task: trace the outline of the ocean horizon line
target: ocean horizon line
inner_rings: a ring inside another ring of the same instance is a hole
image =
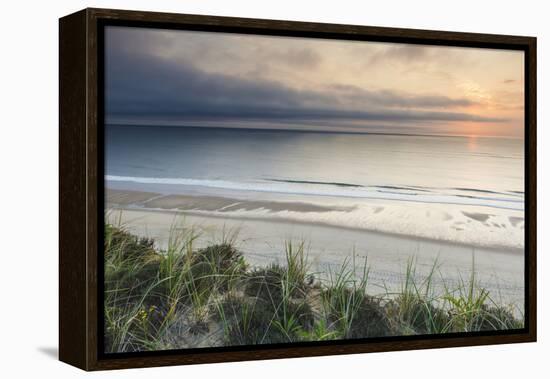
[[[275,128],[234,127],[212,126],[204,126],[175,124],[171,125],[167,124],[154,124],[150,123],[144,124],[120,123],[104,123],[104,126],[119,127],[167,128],[196,129],[231,130],[261,132],[287,132],[300,133],[323,134],[367,135],[393,136],[426,137],[438,137],[461,138],[492,138],[499,139],[524,140],[524,137],[506,136],[478,135],[448,134],[411,133],[386,132],[356,131],[344,130],[340,131],[326,130],[289,129]]]

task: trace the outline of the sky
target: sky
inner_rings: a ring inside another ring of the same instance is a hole
[[[107,124],[133,124],[243,128],[290,129],[341,132],[386,133],[523,137],[524,125],[524,57],[521,51],[319,39],[108,26],[105,33],[105,112]]]

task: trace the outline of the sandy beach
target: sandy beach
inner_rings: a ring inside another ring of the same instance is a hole
[[[417,275],[421,278],[427,275],[436,260],[438,265],[437,286],[455,287],[461,279],[468,280],[474,258],[476,275],[481,286],[489,290],[493,299],[499,303],[521,305],[523,301],[524,259],[523,250],[510,248],[492,248],[440,241],[417,237],[327,225],[319,223],[280,219],[266,219],[235,216],[234,209],[239,200],[224,197],[177,195],[164,196],[154,192],[107,190],[108,223],[121,224],[132,233],[146,237],[154,238],[159,248],[166,248],[171,228],[193,227],[202,233],[196,246],[205,246],[221,240],[223,232],[239,231],[236,244],[251,265],[263,266],[273,262],[284,262],[284,241],[306,241],[312,272],[319,272],[321,276],[335,270],[347,259],[351,262],[355,254],[355,262],[359,272],[365,258],[370,269],[368,291],[374,294],[390,291],[398,291],[403,281],[406,264],[409,259],[415,259],[417,264]],[[302,203],[254,202],[243,205],[247,209],[262,207],[277,210],[290,207],[295,212],[321,212],[335,210],[331,208]],[[230,209],[223,215],[207,215],[204,209]],[[135,206],[146,201],[147,207]]]

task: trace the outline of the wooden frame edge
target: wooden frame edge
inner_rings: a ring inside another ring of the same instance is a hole
[[[59,23],[59,203],[59,360],[81,368],[86,368],[86,315],[87,303],[85,295],[87,290],[86,265],[87,250],[86,245],[86,193],[85,188],[86,176],[85,172],[86,160],[86,87],[87,74],[85,70],[86,54],[86,11],[82,11],[60,18]]]
[[[537,341],[537,38],[531,37],[526,40],[527,47],[526,52],[526,66],[525,71],[530,75],[526,84],[525,95],[526,99],[525,114],[528,121],[525,125],[529,143],[528,148],[530,153],[526,158],[526,165],[529,169],[524,173],[528,179],[528,185],[525,190],[529,197],[529,201],[526,205],[526,209],[529,213],[529,228],[528,237],[529,245],[525,252],[527,254],[526,262],[529,269],[528,307],[529,317],[529,339],[532,343]]]

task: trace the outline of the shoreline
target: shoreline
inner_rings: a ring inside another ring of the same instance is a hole
[[[251,200],[222,196],[202,195],[164,194],[157,192],[112,189],[106,188],[107,194],[106,208],[121,210],[168,213],[176,215],[190,215],[200,217],[222,219],[260,221],[265,221],[277,223],[310,225],[362,232],[377,233],[398,238],[413,239],[428,242],[434,242],[448,245],[490,250],[512,254],[524,254],[524,247],[515,247],[503,244],[477,244],[470,241],[453,240],[442,238],[432,238],[427,236],[403,233],[379,229],[326,222],[319,220],[309,220],[282,216],[268,217],[244,213],[248,211],[260,209],[270,213],[283,211],[296,212],[300,214],[315,213],[340,212],[346,213],[355,209],[351,206],[339,206],[311,204],[299,201]],[[473,220],[483,222],[485,214],[462,212],[465,216]],[[377,209],[383,210],[384,206],[374,207],[374,213],[377,213]]]

